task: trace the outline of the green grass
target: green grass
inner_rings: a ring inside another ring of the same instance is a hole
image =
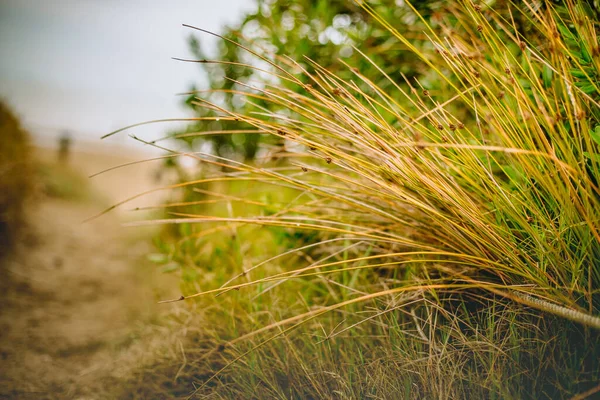
[[[94,197],[89,184],[89,179],[68,165],[54,162],[44,162],[46,163],[36,165],[37,169],[36,174],[40,182],[43,193],[50,197],[68,200],[79,201],[89,201]]]
[[[194,395],[215,393],[225,398],[561,398],[600,391],[600,295],[600,136],[599,86],[600,66],[597,15],[583,4],[567,1],[564,6],[499,3],[496,8],[464,2],[452,2],[440,22],[428,29],[429,45],[416,45],[364,2],[363,7],[430,71],[424,81],[385,82],[394,88],[393,96],[376,82],[387,76],[371,77],[353,69],[353,78],[345,80],[309,61],[257,54],[283,85],[270,84],[259,90],[238,85],[250,104],[245,113],[231,112],[198,97],[197,104],[222,114],[220,121],[244,121],[261,135],[274,135],[298,145],[284,157],[265,164],[245,164],[207,154],[189,154],[204,165],[204,176],[176,186],[187,191],[182,204],[167,206],[168,218],[148,222],[179,225],[176,241],[158,241],[167,270],[181,273],[184,299],[190,303],[189,359],[179,377],[182,386],[195,381]]]

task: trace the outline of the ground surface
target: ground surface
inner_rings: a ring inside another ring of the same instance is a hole
[[[86,223],[82,221],[102,210],[106,203],[116,201],[154,186],[151,179],[152,163],[108,174],[91,182],[94,195],[91,201],[77,201],[38,196],[32,204],[29,217],[31,227],[9,257],[5,258],[0,287],[1,312],[0,317],[0,398],[39,399],[49,398],[66,399],[88,399],[111,398],[120,380],[126,380],[132,366],[142,364],[149,353],[148,327],[158,322],[164,309],[155,303],[158,298],[172,297],[177,291],[177,280],[161,274],[145,257],[151,250],[150,239],[152,232],[121,227],[121,221],[132,218],[125,212],[112,213]],[[137,158],[91,153],[77,153],[71,159],[72,168],[86,175]],[[39,157],[52,157],[52,152],[45,151]]]

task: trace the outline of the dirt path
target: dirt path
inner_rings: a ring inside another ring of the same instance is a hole
[[[111,387],[128,373],[124,363],[135,363],[136,346],[141,347],[139,334],[161,316],[156,299],[171,296],[177,291],[177,279],[162,275],[145,258],[151,248],[149,242],[150,232],[121,228],[122,214],[114,213],[84,224],[80,223],[100,209],[97,202],[79,202],[48,198],[42,198],[35,203],[30,216],[32,230],[5,264],[7,274],[0,284],[2,307],[0,318],[0,398],[39,399],[49,398],[66,399],[90,399],[111,398]],[[107,186],[96,183],[95,190],[111,200],[127,186],[130,191],[144,188],[131,188],[131,174],[121,174],[122,180],[107,179]],[[80,161],[75,166],[85,172],[116,164],[109,158],[90,166],[90,156],[87,163]]]

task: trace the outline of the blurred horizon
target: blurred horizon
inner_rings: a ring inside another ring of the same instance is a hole
[[[101,142],[100,137],[109,132],[131,124],[157,119],[190,117],[190,111],[184,109],[177,94],[188,90],[192,83],[202,85],[203,77],[197,65],[174,60],[170,57],[191,57],[187,41],[192,31],[181,24],[190,24],[218,33],[227,25],[236,25],[243,14],[255,8],[255,0],[229,0],[225,2],[210,2],[206,0],[175,0],[166,4],[158,0],[101,1],[93,0],[1,0],[0,5],[0,98],[8,104],[21,119],[38,144],[53,145],[61,134],[68,131],[75,144],[124,146],[152,150],[130,138],[124,133]],[[136,128],[130,132],[149,140],[164,136],[167,131],[185,123],[158,123]],[[208,54],[213,54],[216,48],[216,38],[197,34]]]

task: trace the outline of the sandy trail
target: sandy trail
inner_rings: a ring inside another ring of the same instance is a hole
[[[161,311],[155,300],[172,296],[177,292],[177,278],[162,275],[144,257],[151,251],[150,231],[122,227],[120,223],[128,214],[112,213],[84,224],[83,220],[103,209],[107,203],[89,202],[83,203],[42,197],[35,203],[30,216],[32,229],[6,263],[7,276],[0,283],[2,310],[0,316],[0,398],[39,399],[49,398],[66,399],[76,398],[85,399],[111,398],[111,389],[125,372],[120,368],[125,357],[130,357],[131,347],[139,344],[138,333],[158,318]],[[119,200],[156,186],[151,179],[153,164],[142,164],[125,171],[117,171],[91,182],[104,199]],[[70,161],[76,169],[87,174],[141,157],[119,156],[78,152]]]

